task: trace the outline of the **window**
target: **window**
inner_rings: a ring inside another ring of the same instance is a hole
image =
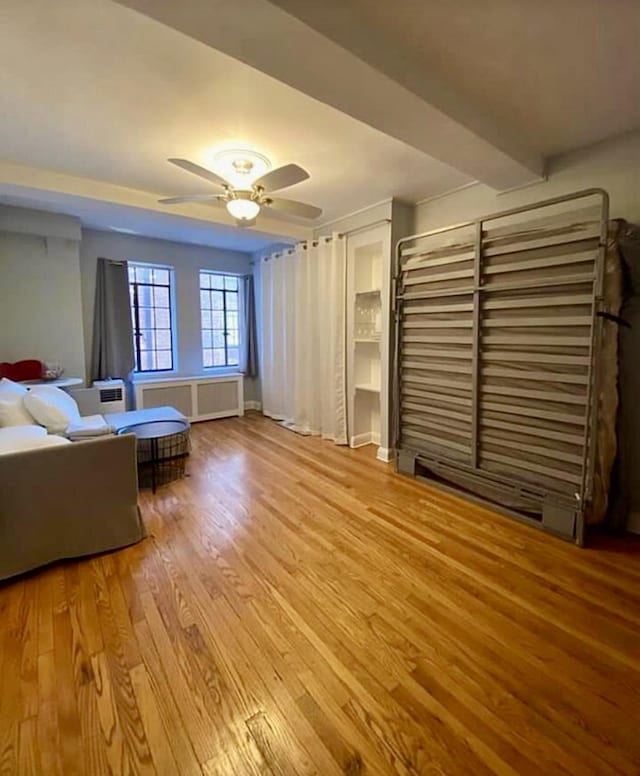
[[[204,367],[216,367],[237,366],[239,362],[240,335],[239,330],[239,280],[237,276],[219,274],[202,270],[200,276],[201,320],[203,363]]]
[[[173,354],[171,300],[172,269],[148,264],[140,264],[128,262],[131,307],[134,335],[134,347],[137,372],[148,372],[173,370]]]

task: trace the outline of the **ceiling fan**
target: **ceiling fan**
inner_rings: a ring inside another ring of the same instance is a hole
[[[169,158],[168,162],[202,178],[222,189],[222,193],[187,195],[160,199],[159,203],[168,204],[210,201],[225,206],[230,215],[235,218],[237,227],[248,227],[254,225],[261,208],[266,207],[295,216],[313,220],[323,213],[320,208],[294,200],[271,197],[271,192],[277,191],[308,179],[310,174],[296,164],[290,164],[274,169],[249,183],[254,164],[250,159],[242,158],[235,159],[232,163],[233,168],[240,185],[234,185],[223,177],[188,160],[179,158]],[[246,174],[246,185],[241,181]]]

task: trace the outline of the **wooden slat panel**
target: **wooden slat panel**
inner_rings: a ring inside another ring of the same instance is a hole
[[[486,318],[482,323],[482,327],[494,328],[503,327],[507,328],[518,327],[548,327],[552,325],[556,326],[572,326],[589,327],[591,324],[591,317],[583,316],[571,316],[559,314],[552,317],[532,318],[520,317],[516,316],[500,318]]]
[[[542,426],[523,425],[512,420],[500,420],[493,417],[487,417],[486,415],[481,418],[481,429],[485,427],[517,432],[556,440],[577,445],[583,445],[583,435],[580,433],[572,433],[565,428],[554,424],[554,429],[547,428]]]
[[[525,271],[536,269],[547,269],[553,267],[562,267],[575,264],[594,262],[597,257],[597,250],[591,250],[560,256],[553,256],[536,259],[523,259],[518,261],[502,264],[496,264],[483,267],[483,275],[494,275]]]
[[[414,375],[408,375],[404,374],[401,379],[403,384],[410,384],[430,386],[437,386],[447,388],[454,388],[467,390],[471,390],[471,383],[467,380],[452,379],[448,380],[438,377],[418,377]]]
[[[434,343],[451,344],[457,343],[460,344],[471,345],[472,340],[471,336],[442,335],[440,334],[435,333],[427,335],[408,335],[404,337],[404,342],[411,343],[426,343],[430,344]]]
[[[471,374],[472,370],[471,364],[460,364],[452,362],[441,363],[431,360],[423,362],[403,360],[400,365],[404,369],[412,369],[420,371],[442,371],[448,373]]]
[[[482,368],[482,377],[501,377],[513,379],[576,384],[585,386],[588,382],[587,374],[572,374],[554,371],[542,371],[512,370],[500,367],[486,366]]]
[[[403,329],[414,329],[433,328],[440,329],[463,328],[471,328],[473,323],[470,317],[469,319],[455,320],[448,320],[436,319],[438,320],[403,321],[401,325]],[[549,325],[547,320],[546,325]]]
[[[485,350],[483,353],[483,361],[487,362],[496,361],[503,361],[515,363],[520,362],[585,366],[589,366],[589,360],[588,356],[563,355],[558,355],[550,353],[541,353],[510,351],[497,351]]]
[[[481,288],[491,292],[507,290],[518,290],[548,287],[555,287],[571,285],[581,285],[594,282],[595,276],[594,269],[590,269],[584,272],[546,278],[542,277],[530,278],[520,278],[507,280],[497,277],[490,278],[491,282],[481,284]]]
[[[428,276],[414,277],[405,277],[402,283],[406,286],[410,286],[418,284],[428,284],[436,282],[448,280],[469,278],[473,277],[473,268],[471,268],[442,273],[435,273]]]
[[[569,231],[565,229],[557,230],[557,233],[549,236],[521,235],[516,238],[515,236],[484,240],[483,249],[483,254],[488,257],[502,254],[512,253],[544,247],[568,245],[572,243],[595,239],[599,238],[600,230],[600,224],[593,225],[589,224],[575,231]]]
[[[510,440],[501,435],[493,435],[485,433],[481,438],[483,444],[486,443],[513,449],[521,453],[530,453],[552,459],[558,462],[557,466],[562,467],[565,461],[578,465],[582,463],[582,455],[548,447],[541,445],[534,445],[527,442]]]
[[[429,408],[428,412],[434,415],[459,421],[466,424],[470,423],[469,415],[461,412],[458,412],[433,406]],[[421,412],[424,409],[422,405],[415,404],[412,402],[403,402],[403,409],[413,409]]]
[[[546,476],[554,480],[561,480],[577,486],[580,485],[581,479],[580,474],[567,472],[554,468],[548,467],[528,461],[519,461],[513,458],[499,454],[485,451],[482,455],[483,460],[491,461],[504,464],[510,468],[517,470],[524,470],[528,472],[535,472]]]
[[[425,399],[425,407],[430,406],[429,402],[437,402],[441,401],[456,405],[467,407],[471,407],[471,400],[467,398],[453,395],[446,392],[440,394],[426,391],[421,391],[405,387],[402,391],[402,397],[408,399],[421,406],[420,402],[414,401],[417,399]]]
[[[452,313],[450,312],[472,312],[473,308],[473,301],[466,302],[465,302],[442,305],[424,305],[420,306],[412,305],[406,305],[403,310],[404,315],[419,314]]]
[[[592,296],[583,294],[577,294],[573,295],[566,294],[562,295],[552,295],[535,297],[501,298],[488,298],[483,301],[483,310],[504,309],[516,309],[527,308],[552,307],[586,305],[590,305],[594,302]]]
[[[584,416],[570,413],[556,411],[509,404],[502,404],[483,400],[480,405],[484,410],[488,410],[507,415],[522,415],[531,418],[541,418],[548,419],[577,426],[584,426]]]
[[[426,443],[436,448],[456,451],[466,457],[470,454],[470,447],[458,443],[441,437],[436,437],[418,431],[407,429],[403,431],[403,438],[411,439]],[[422,448],[418,446],[418,451]]]
[[[584,407],[586,399],[586,393],[574,394],[563,392],[556,392],[516,389],[510,386],[506,387],[494,385],[486,382],[483,386],[483,392],[493,394],[503,395],[511,397],[531,398],[546,401],[576,404]]]
[[[569,336],[534,334],[536,335],[522,334],[516,333],[504,334],[497,332],[490,332],[483,335],[483,342],[493,345],[517,345],[522,347],[527,345],[536,347],[553,346],[563,346],[589,348],[590,340],[590,336]]]
[[[429,268],[437,266],[444,266],[454,264],[459,262],[473,260],[475,254],[473,250],[472,251],[462,252],[446,256],[437,257],[433,257],[428,254],[423,254],[403,262],[402,269],[405,272],[410,272],[421,269]]]

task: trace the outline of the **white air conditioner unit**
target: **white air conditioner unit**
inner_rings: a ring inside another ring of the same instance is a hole
[[[81,415],[85,416],[90,415],[122,412],[126,410],[125,382],[119,378],[109,380],[95,381],[91,388],[77,389],[69,391],[78,404]]]

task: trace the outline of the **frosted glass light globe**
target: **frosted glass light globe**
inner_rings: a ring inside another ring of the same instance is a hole
[[[228,212],[235,218],[239,220],[252,220],[257,216],[260,211],[260,205],[255,201],[248,199],[239,198],[230,200],[226,205]]]

